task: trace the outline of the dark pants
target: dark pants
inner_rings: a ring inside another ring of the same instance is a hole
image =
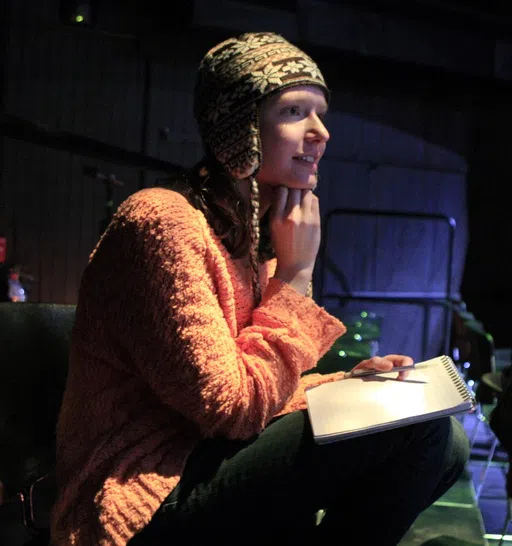
[[[396,546],[418,515],[450,488],[460,475],[469,456],[469,448],[467,438],[459,422],[453,418],[443,418],[397,429],[320,446],[314,443],[307,412],[295,412],[274,421],[258,436],[248,441],[234,441],[219,439],[203,441],[190,456],[181,481],[145,529],[130,541],[129,546],[168,544],[246,544],[272,545],[300,544]],[[325,515],[320,525],[315,526],[315,512],[325,508]]]

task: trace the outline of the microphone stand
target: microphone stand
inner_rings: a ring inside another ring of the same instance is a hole
[[[105,215],[100,224],[99,236],[101,236],[107,228],[113,218],[114,210],[114,187],[122,187],[125,185],[123,181],[117,179],[115,174],[105,174],[100,172],[98,168],[85,165],[83,171],[84,175],[101,181],[104,183],[105,191]]]

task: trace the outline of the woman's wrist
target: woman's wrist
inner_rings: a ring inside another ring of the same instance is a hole
[[[310,282],[312,277],[312,271],[306,270],[302,270],[298,271],[294,270],[289,271],[285,269],[281,269],[277,267],[274,277],[290,285],[298,292],[303,295],[306,295],[308,288]]]

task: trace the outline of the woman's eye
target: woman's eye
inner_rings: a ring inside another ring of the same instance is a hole
[[[286,108],[285,107],[284,112],[293,116],[295,116],[300,115],[301,111],[299,106],[290,106]]]

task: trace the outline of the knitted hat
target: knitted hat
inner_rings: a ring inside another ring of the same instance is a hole
[[[207,53],[200,64],[194,99],[194,113],[207,151],[236,179],[243,179],[257,173],[261,162],[261,147],[259,134],[257,101],[274,91],[297,85],[315,85],[321,87],[328,98],[329,92],[319,68],[309,56],[279,35],[267,32],[243,34],[220,43]]]

